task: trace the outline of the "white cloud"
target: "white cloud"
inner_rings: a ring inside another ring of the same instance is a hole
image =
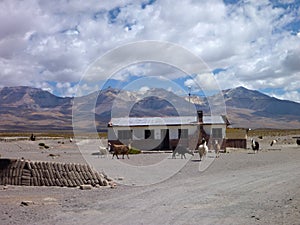
[[[277,94],[271,94],[271,96],[282,100],[290,100],[295,102],[299,102],[300,104],[300,95],[299,91],[290,91],[288,92],[287,92],[281,95]]]
[[[160,76],[165,78],[172,79],[180,78],[185,76],[185,73],[180,70],[177,68],[173,67],[173,66],[158,62],[144,62],[142,63],[134,64],[122,69],[112,77],[115,79],[122,80],[127,77],[131,76],[140,77],[147,77],[151,76],[160,77]]]
[[[235,71],[230,68],[227,69],[227,70],[220,72],[215,75],[214,74],[216,81],[217,79],[218,85],[219,85],[221,90],[229,89],[240,86],[244,86],[246,87],[248,85],[243,84],[240,79],[236,76]]]
[[[146,86],[144,86],[140,88],[139,91],[140,92],[143,94],[145,94],[148,90],[149,92],[150,88]]]
[[[204,73],[202,74],[198,74],[192,78],[185,81],[184,84],[187,87],[191,87],[193,90],[198,91],[196,90],[211,91],[219,91],[220,89],[219,83],[212,73]]]
[[[279,2],[283,4],[288,4],[293,3],[296,1],[294,0],[279,0]]]
[[[268,0],[260,1],[241,1],[237,4],[231,4],[225,5],[222,0],[202,1],[194,1],[190,0],[180,1],[156,1],[143,9],[141,5],[142,1],[125,0],[121,1],[59,1],[44,1],[30,0],[26,1],[4,0],[0,2],[0,69],[1,86],[28,85],[33,85],[51,89],[56,93],[67,95],[73,93],[76,85],[89,65],[100,56],[120,45],[143,40],[157,40],[173,42],[189,50],[204,60],[212,70],[216,68],[227,68],[215,76],[221,87],[233,87],[237,85],[242,85],[256,89],[277,88],[287,91],[285,97],[293,97],[287,93],[299,94],[300,84],[295,81],[300,72],[299,61],[299,30],[292,25],[295,21],[299,21],[299,3],[291,0],[280,0],[281,4],[295,4],[287,8],[279,7]],[[132,65],[121,71],[113,77],[125,82],[130,80],[131,76],[163,76],[169,79],[175,79],[186,75],[182,72],[164,65]],[[207,87],[213,88],[214,80],[200,76],[195,78]],[[57,87],[56,84],[68,84],[70,87]],[[192,86],[193,79],[185,81]],[[127,57],[128,53],[119,57]],[[115,10],[113,16],[110,10]],[[97,72],[96,76],[103,76]],[[86,86],[84,90],[90,89]]]

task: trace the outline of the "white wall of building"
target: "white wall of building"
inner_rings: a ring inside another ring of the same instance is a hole
[[[204,125],[203,128],[206,133],[210,135],[212,135],[212,130],[215,129],[222,129],[222,138],[224,139],[226,135],[226,125],[220,124],[214,124],[210,125]],[[212,136],[211,138],[213,138]]]
[[[129,127],[109,127],[108,130],[108,139],[111,140],[118,140],[118,131],[123,130],[132,130],[133,134],[133,140],[143,140],[145,136],[145,130],[153,130],[154,132],[154,139],[159,141],[162,137],[161,136],[161,130],[169,129],[169,138],[172,139],[177,139],[178,137],[178,130],[181,129],[187,129],[188,131],[188,135],[193,135],[197,130],[197,126],[195,125],[183,125],[181,126],[163,126],[143,127],[133,127],[127,128]]]

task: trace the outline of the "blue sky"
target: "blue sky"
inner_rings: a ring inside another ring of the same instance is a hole
[[[181,1],[161,0],[86,1],[82,0],[75,1],[59,0],[47,1],[29,0],[25,1],[13,0],[2,0],[0,4],[0,87],[25,85],[41,88],[60,96],[74,96],[78,87],[84,79],[85,72],[94,61],[108,52],[120,46],[139,41],[152,40],[173,43],[186,49],[201,59],[207,66],[207,70],[192,76],[181,71],[177,67],[158,63],[139,63],[124,68],[111,76],[111,81],[99,71],[97,81],[91,87],[87,85],[83,88],[87,93],[92,90],[109,86],[145,91],[149,88],[158,87],[173,91],[180,95],[186,95],[190,86],[193,94],[201,94],[201,86],[212,89],[226,89],[240,86],[261,91],[275,97],[300,102],[300,2],[295,0],[239,0],[219,0],[203,1],[185,0]],[[131,55],[130,51],[123,58]]]

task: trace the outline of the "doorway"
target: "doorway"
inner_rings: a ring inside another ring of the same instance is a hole
[[[160,149],[170,149],[170,144],[169,133],[169,129],[162,129],[161,131],[161,135],[162,141],[160,147]]]

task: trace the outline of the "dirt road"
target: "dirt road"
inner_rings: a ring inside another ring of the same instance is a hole
[[[177,174],[161,183],[139,187],[133,186],[118,185],[115,189],[103,188],[86,191],[72,188],[24,187],[10,186],[6,187],[0,186],[0,218],[1,224],[300,224],[300,150],[295,144],[280,146],[280,150],[266,150],[252,155],[250,151],[240,151],[224,154],[212,163],[208,169],[203,172],[199,172],[199,156],[195,155]],[[131,161],[146,160],[145,156],[131,156]],[[25,207],[19,204],[25,200],[29,200],[33,203]],[[173,159],[178,161],[183,159]]]

